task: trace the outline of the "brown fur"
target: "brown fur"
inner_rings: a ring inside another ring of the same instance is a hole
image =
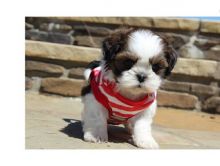
[[[157,35],[162,39],[164,47],[164,57],[165,57],[168,64],[168,66],[167,66],[165,71],[164,72],[164,77],[165,77],[171,74],[171,72],[175,65],[178,57],[178,54],[173,47],[169,41],[166,37],[167,36],[163,35],[153,32]]]
[[[122,28],[117,30],[116,30],[111,34],[103,41],[102,48],[104,59],[106,62],[106,69],[110,69],[113,71],[116,82],[117,82],[117,78],[123,71],[128,70],[137,62],[139,57],[138,56],[127,51],[127,47],[129,35],[130,34],[135,31],[141,29],[139,28]],[[164,48],[163,54],[155,56],[149,60],[151,64],[154,72],[162,77],[167,77],[165,76],[169,75],[175,64],[177,59],[177,54],[165,37],[155,33],[155,35],[158,35],[162,40]],[[131,88],[133,89],[128,88],[124,88],[120,87],[123,89],[118,89],[120,94],[130,99],[135,100],[139,100],[143,98],[146,94],[151,92],[150,88],[145,90],[137,87]],[[91,92],[91,88],[89,85],[84,87],[82,91],[82,95],[86,95],[86,94]],[[89,68],[93,68],[93,66],[91,67]]]
[[[130,53],[126,51],[128,38],[131,33],[137,30],[140,30],[140,28],[122,28],[115,31],[110,35],[103,41],[103,50],[104,60],[106,60],[106,66],[107,68],[111,68],[113,72],[116,76],[119,76],[122,72],[131,68],[133,66],[130,64],[134,64],[137,62],[138,58],[137,56]],[[160,55],[159,55],[151,60],[152,68],[156,69],[155,70],[155,73],[163,77],[169,76],[177,60],[177,54],[166,38],[166,37],[153,32],[154,33],[162,39],[164,47],[164,54]],[[147,29],[141,28],[145,31]]]
[[[116,55],[118,53],[125,49],[127,46],[127,42],[129,34],[135,30],[132,28],[123,28],[116,30],[112,33],[103,41],[103,45],[102,45],[103,50],[104,60],[109,61],[111,61]]]
[[[114,73],[114,74],[119,75],[120,75],[120,73],[126,70],[128,70],[137,62],[138,58],[137,56],[129,52],[125,51],[124,52],[118,53],[114,60],[112,60],[110,64],[111,68]]]
[[[152,66],[153,71],[158,75],[162,76],[163,78],[167,67],[169,66],[166,58],[164,55],[159,55],[157,56],[156,56],[150,59],[150,62]]]

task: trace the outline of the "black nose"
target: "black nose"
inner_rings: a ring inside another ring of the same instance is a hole
[[[136,76],[137,78],[140,83],[145,81],[146,77],[145,75],[141,73],[142,74],[137,74]]]

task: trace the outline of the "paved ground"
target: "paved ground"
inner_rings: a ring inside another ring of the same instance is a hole
[[[122,126],[109,126],[109,143],[96,144],[84,142],[82,139],[82,135],[80,117],[80,113],[82,109],[82,104],[80,98],[68,98],[40,95],[35,92],[26,92],[26,148],[29,149],[135,149],[137,148],[130,143],[130,137],[126,132]],[[159,108],[157,114],[153,128],[153,134],[162,149],[171,149],[214,148],[220,148],[220,116],[215,116],[207,114],[175,110],[171,109]]]

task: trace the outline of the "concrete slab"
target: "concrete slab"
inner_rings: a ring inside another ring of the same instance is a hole
[[[84,142],[82,138],[82,131],[80,118],[80,114],[83,107],[80,98],[69,98],[41,95],[36,92],[26,91],[26,133],[25,137],[26,141],[26,149],[136,149],[136,147],[131,144],[130,136],[122,126],[109,126],[109,142],[99,144]],[[157,122],[153,126],[153,134],[155,138],[159,143],[161,149],[187,149],[202,148],[200,149],[209,148],[220,148],[220,132],[216,131],[200,131],[185,129],[177,129],[164,126]],[[158,111],[160,115],[160,108]]]

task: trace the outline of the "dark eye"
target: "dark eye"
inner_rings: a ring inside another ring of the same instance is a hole
[[[152,66],[152,70],[156,73],[164,67],[162,66],[158,63],[157,64],[153,64]]]
[[[121,72],[131,69],[133,65],[137,62],[138,59],[127,57],[124,56],[120,57],[114,61],[115,66],[115,70],[117,70],[117,72],[121,73]]]
[[[124,65],[126,69],[127,69],[131,68],[134,64],[135,62],[134,61],[130,59],[126,59],[124,62]]]

